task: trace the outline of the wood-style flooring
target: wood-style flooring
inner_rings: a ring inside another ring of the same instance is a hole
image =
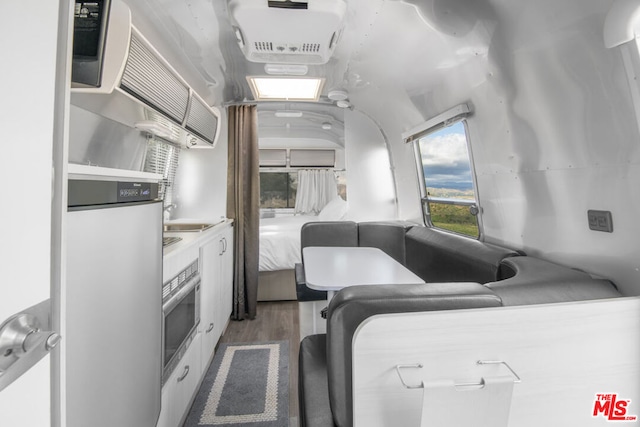
[[[278,301],[276,302],[258,302],[256,320],[231,321],[220,340],[220,343],[246,343],[270,341],[289,341],[289,411],[290,427],[298,427],[298,355],[300,338],[299,337],[299,318],[297,301]]]

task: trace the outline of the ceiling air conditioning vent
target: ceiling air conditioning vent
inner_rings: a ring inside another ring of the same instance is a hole
[[[291,9],[304,9],[304,10],[308,9],[308,3],[305,1],[301,1],[295,0],[297,1],[285,0],[268,0],[268,7],[272,8]]]
[[[273,52],[273,44],[269,42],[255,42],[255,49],[256,51],[267,52]]]
[[[136,33],[132,32],[129,54],[120,85],[122,89],[152,107],[167,115],[178,123],[182,123],[186,114],[189,92],[189,88],[164,66],[160,61],[138,37]]]
[[[277,1],[251,0],[229,0],[229,13],[233,25],[241,36],[237,42],[248,61],[264,63],[323,64],[329,60],[336,46],[343,28],[346,9],[346,0]]]
[[[314,44],[304,43],[302,46],[302,47],[301,51],[307,53],[315,53],[320,51],[320,44]]]

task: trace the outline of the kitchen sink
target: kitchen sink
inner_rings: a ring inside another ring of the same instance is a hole
[[[171,223],[167,224],[164,224],[163,229],[164,232],[200,232],[208,229],[214,225],[210,223]]]
[[[182,240],[182,238],[178,237],[163,237],[163,247],[165,247],[178,242]]]

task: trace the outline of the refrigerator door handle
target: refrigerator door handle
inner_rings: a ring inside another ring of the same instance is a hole
[[[0,392],[30,369],[50,352],[60,342],[61,337],[58,333],[49,331],[50,307],[50,300],[46,300],[10,317],[0,325]]]
[[[190,366],[188,365],[186,365],[184,370],[183,375],[178,378],[177,377],[177,382],[182,382],[188,375],[190,370]]]

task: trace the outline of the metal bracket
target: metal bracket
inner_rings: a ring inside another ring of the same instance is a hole
[[[401,364],[394,366],[403,386],[407,389],[420,389],[425,387],[425,384],[423,380],[419,385],[410,385],[404,380],[401,369],[420,369],[424,366],[420,363],[414,364]],[[483,360],[478,360],[477,365],[501,364],[505,366],[515,378],[514,383],[521,383],[521,379],[511,367],[505,361]],[[482,377],[479,382],[461,383],[455,383],[453,387],[481,387],[485,385],[485,381]]]
[[[477,362],[478,365],[501,364],[505,366],[511,373],[515,378],[514,383],[521,383],[522,381],[521,379],[513,369],[504,361],[495,361],[491,360],[487,361],[479,360]]]
[[[401,381],[403,386],[408,389],[415,389],[424,388],[424,382],[422,382],[418,385],[410,385],[406,383],[402,375],[401,370],[402,369],[420,369],[424,366],[420,363],[415,363],[417,364],[412,364],[396,365],[396,371]]]

